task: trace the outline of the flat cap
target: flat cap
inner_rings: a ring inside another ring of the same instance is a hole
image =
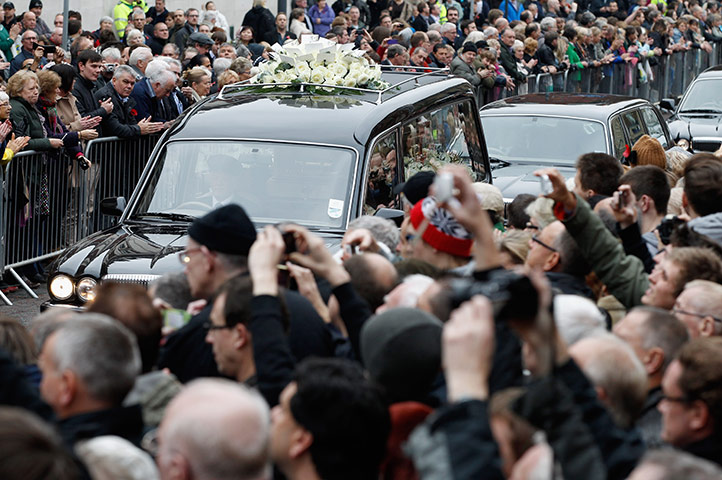
[[[222,206],[195,220],[191,224],[188,231],[190,237],[195,241],[213,251],[230,254],[247,256],[253,243],[256,239],[256,231],[255,226],[241,206],[234,204]]]

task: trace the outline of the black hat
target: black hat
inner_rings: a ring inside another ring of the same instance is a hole
[[[463,45],[462,49],[462,53],[471,52],[477,53],[477,48],[475,44],[470,42],[468,42]]]
[[[190,45],[197,43],[204,45],[210,46],[215,45],[213,41],[208,35],[199,32],[195,32],[189,36],[188,43]]]
[[[397,185],[393,191],[396,196],[403,191],[406,198],[413,204],[415,204],[419,201],[428,196],[428,191],[436,175],[434,171],[422,171],[415,174],[406,181]]]
[[[15,9],[15,7],[13,3],[11,2],[5,2],[3,5],[3,9]]]
[[[487,42],[484,40],[480,40],[476,42],[475,45],[477,49],[486,49],[489,47]]]
[[[230,204],[218,208],[193,221],[188,230],[189,236],[195,241],[211,250],[223,253],[247,256],[253,243],[256,239],[256,228],[242,207],[236,204]]]
[[[43,4],[41,0],[31,0],[29,5],[29,9],[36,8],[42,8],[43,6]]]

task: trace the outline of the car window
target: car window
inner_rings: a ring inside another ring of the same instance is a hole
[[[428,170],[435,171],[447,164],[458,164],[466,166],[474,181],[481,181],[485,176],[482,153],[476,122],[471,104],[467,102],[444,106],[436,110],[415,118],[403,126],[402,134],[403,142],[402,146],[405,178],[409,178],[417,172]]]
[[[347,217],[357,157],[352,150],[337,147],[269,142],[193,140],[170,143],[157,163],[148,183],[143,188],[139,202],[132,215],[158,213],[187,215],[198,217],[221,205],[236,203],[242,206],[255,222],[264,223],[294,222],[311,227],[343,228]]]
[[[664,130],[659,120],[659,118],[652,107],[644,107],[642,110],[642,115],[646,124],[647,130],[650,136],[656,139],[660,142],[664,149],[668,149],[667,139],[664,133]]]
[[[630,148],[646,133],[639,115],[639,110],[632,110],[623,113],[622,116],[624,124],[629,134],[629,144]]]
[[[364,214],[371,215],[380,208],[394,208],[396,196],[393,192],[393,188],[399,183],[398,178],[396,138],[396,129],[377,141],[372,148],[369,162],[368,177],[366,181],[366,187],[364,205]]]
[[[621,120],[619,116],[615,116],[611,121],[611,127],[612,141],[614,150],[613,154],[615,158],[620,159],[623,157],[627,143],[624,133],[624,131]]]

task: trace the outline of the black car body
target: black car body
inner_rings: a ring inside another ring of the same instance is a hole
[[[709,68],[701,73],[689,86],[678,103],[668,98],[660,102],[660,108],[674,112],[668,120],[669,129],[673,140],[677,145],[694,153],[705,152],[716,152],[722,144],[722,65]]]
[[[383,93],[367,91],[354,94],[317,95],[274,88],[260,93],[245,86],[228,86],[219,94],[191,108],[158,142],[135,189],[116,226],[94,234],[65,250],[54,263],[48,285],[50,305],[81,306],[92,297],[96,282],[108,280],[146,284],[164,273],[182,270],[176,254],[186,246],[188,223],[211,210],[217,203],[241,203],[258,228],[287,221],[301,224],[324,236],[329,247],[337,246],[350,221],[363,214],[372,214],[386,207],[400,206],[392,188],[415,171],[421,157],[427,162],[453,160],[467,163],[478,181],[490,181],[490,170],[473,90],[465,80],[438,74],[385,73],[383,78],[393,86]]]
[[[609,154],[621,160],[627,145],[632,146],[642,135],[647,134],[659,140],[665,149],[671,146],[669,133],[660,113],[652,104],[645,100],[621,96],[596,94],[540,93],[512,97],[494,102],[483,107],[480,112],[492,168],[493,183],[501,189],[506,203],[511,202],[520,193],[540,194],[539,179],[532,174],[538,168],[555,167],[567,178],[573,178],[575,174],[575,163],[580,154],[595,151]]]

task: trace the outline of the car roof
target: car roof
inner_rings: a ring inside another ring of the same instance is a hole
[[[718,78],[722,77],[722,63],[721,65],[717,65],[709,68],[702,72],[696,79],[709,78]]]
[[[473,97],[472,86],[465,80],[443,74],[424,75],[397,72],[384,74],[383,79],[395,86],[381,95],[377,92],[361,92],[332,95],[316,95],[306,92],[288,92],[280,89],[259,93],[257,88],[251,91],[247,88],[225,89],[222,95],[213,96],[196,107],[171,133],[169,139],[211,138],[221,140],[225,138],[266,139],[296,142],[305,142],[354,146],[363,146],[372,138],[401,121],[409,119],[426,111],[430,105],[458,98]]]
[[[615,95],[599,94],[547,93],[536,93],[506,98],[484,106],[481,110],[482,117],[486,114],[539,114],[589,118],[605,121],[616,112],[635,105],[650,104],[646,100],[630,97]]]

